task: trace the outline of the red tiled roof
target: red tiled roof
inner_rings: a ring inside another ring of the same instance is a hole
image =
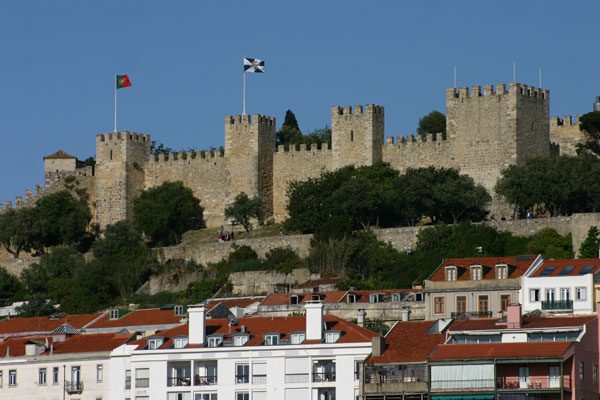
[[[207,310],[210,310],[216,306],[221,304],[228,308],[237,307],[241,308],[245,308],[255,303],[263,301],[267,296],[257,296],[255,297],[229,298],[223,299],[212,299],[208,300],[205,306]]]
[[[17,318],[13,318],[0,321],[0,335],[15,334],[22,334],[36,332],[49,332],[66,323],[77,329],[81,329],[101,315],[101,313],[95,313],[91,314],[87,314],[67,315],[58,319],[51,319],[47,316],[43,317]]]
[[[575,276],[579,275],[583,268],[588,265],[592,266],[590,273],[594,274],[600,270],[600,259],[595,258],[593,259],[570,259],[548,260],[544,260],[543,262],[535,271],[531,276],[534,277],[541,277],[542,272],[548,267],[556,267],[553,271],[547,275],[543,275],[543,277],[552,276]],[[564,269],[569,266],[574,268]]]
[[[295,286],[294,288],[302,289],[307,288],[311,288],[316,287],[320,285],[336,285],[343,281],[343,279],[341,278],[324,278],[320,279],[314,279],[308,280]]]
[[[172,308],[166,309],[152,308],[150,309],[143,309],[135,310],[118,319],[111,320],[108,313],[87,328],[91,329],[133,326],[156,325],[163,325],[176,324],[180,323],[182,316],[176,316]]]
[[[311,300],[311,296],[315,294],[321,295],[321,301],[325,304],[331,304],[335,303],[346,302],[346,293],[353,293],[358,296],[356,303],[369,303],[370,299],[369,298],[370,294],[383,294],[386,298],[390,298],[393,293],[399,293],[420,292],[423,290],[417,289],[405,289],[364,290],[353,290],[345,291],[341,290],[317,292],[295,293],[274,293],[268,296],[262,301],[261,305],[267,306],[276,305],[287,305],[291,304],[290,299],[293,295],[299,297],[299,304],[303,304]]]
[[[61,149],[54,153],[47,156],[43,157],[43,159],[76,159],[76,157],[71,155],[67,153]]]
[[[596,315],[589,315],[587,316],[577,316],[527,317],[523,318],[521,328],[524,329],[549,328],[574,327],[582,326],[597,319]],[[506,324],[498,323],[498,320],[493,318],[488,318],[484,319],[469,319],[454,322],[450,330],[451,331],[484,330],[499,330],[508,328]]]
[[[436,346],[445,343],[445,333],[427,333],[427,330],[436,322],[432,321],[409,321],[407,322],[398,322],[385,337],[385,349],[380,356],[370,356],[366,362],[373,364],[422,362],[426,362],[428,356]]]
[[[429,361],[471,360],[488,359],[514,359],[537,358],[561,358],[565,353],[573,344],[573,342],[524,342],[520,343],[497,343],[475,344],[450,344],[440,345],[436,347],[429,357]]]
[[[132,335],[127,335],[108,333],[98,334],[76,335],[67,337],[64,341],[53,341],[51,336],[40,336],[28,337],[10,338],[0,342],[0,358],[8,356],[12,357],[25,356],[25,347],[28,342],[33,341],[46,342],[53,343],[53,354],[84,353],[93,352],[110,351],[129,341]],[[46,349],[41,355],[50,355],[50,349]]]
[[[206,320],[206,335],[221,335],[228,336],[241,333],[241,326],[245,326],[246,333],[250,334],[250,339],[245,346],[257,346],[262,344],[264,339],[264,335],[268,333],[279,333],[282,340],[287,340],[292,332],[305,332],[305,317],[301,316],[295,316],[293,317],[263,317],[239,318],[239,324],[235,326],[230,326],[228,319],[210,319]],[[350,343],[371,342],[372,338],[378,334],[355,324],[344,320],[332,315],[324,315],[324,320],[328,330],[343,332],[337,343]],[[183,324],[174,328],[157,333],[155,336],[163,337],[167,339],[161,348],[169,348],[172,338],[181,335],[188,336],[188,324]],[[147,338],[143,338],[133,343],[139,345],[138,349],[143,349],[146,344]]]
[[[537,256],[533,255],[528,255],[524,256],[492,257],[470,258],[460,258],[446,259],[431,276],[428,280],[435,281],[446,281],[445,270],[445,266],[454,266],[458,267],[457,280],[470,280],[469,266],[480,265],[488,268],[482,271],[483,274],[482,279],[495,279],[495,275],[496,271],[495,266],[499,264],[505,264],[509,266],[509,274],[508,278],[514,278],[522,276],[531,265]]]

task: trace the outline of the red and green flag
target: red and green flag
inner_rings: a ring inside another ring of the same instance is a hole
[[[127,75],[116,75],[116,88],[119,89],[132,86],[131,82],[128,77]]]

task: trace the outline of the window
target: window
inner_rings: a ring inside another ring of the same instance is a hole
[[[508,277],[508,267],[505,265],[500,265],[496,267],[496,279],[507,279]]]
[[[321,296],[318,294],[314,294],[311,296],[311,300],[314,301],[319,301],[321,300]]]
[[[328,343],[334,343],[338,341],[340,337],[340,332],[326,332],[325,335],[325,342]]]
[[[595,364],[593,366],[593,383],[596,384],[598,383],[598,366],[599,365]]]
[[[135,387],[138,388],[148,388],[149,386],[149,371],[148,367],[143,369],[136,369],[135,372]]]
[[[291,336],[290,340],[290,344],[301,344],[305,339],[305,333],[292,333]]]
[[[401,298],[400,293],[392,293],[392,297],[391,295],[392,302],[400,302],[401,300]]]
[[[489,312],[489,299],[488,295],[482,295],[478,296],[478,309],[479,313],[486,314]]]
[[[582,381],[584,380],[584,369],[585,365],[583,361],[580,361],[579,366],[579,380]]]
[[[154,338],[148,340],[148,350],[155,350],[161,347],[163,343],[163,339],[161,338]]]
[[[357,301],[356,294],[352,293],[348,293],[350,294],[347,294],[347,303],[356,303]]]
[[[444,314],[444,297],[434,297],[434,314]]]
[[[591,273],[594,267],[594,265],[586,265],[580,270],[579,275],[585,275]]]
[[[458,314],[462,314],[466,313],[466,304],[467,300],[466,296],[457,296],[456,299],[456,313]]]
[[[353,130],[351,130],[350,133],[350,139],[352,142],[354,137],[353,133]]]
[[[46,368],[40,368],[38,372],[38,384],[41,385],[46,385],[47,381],[47,372]]]
[[[131,370],[126,370],[125,373],[125,389],[131,389]]]
[[[476,266],[478,267],[471,267],[471,279],[474,280],[481,280],[482,278],[482,270],[480,266]]]
[[[236,395],[236,400],[250,400],[249,393],[247,392],[237,392]]]
[[[292,295],[290,298],[290,304],[293,305],[299,304],[299,297],[296,295]]]
[[[183,316],[184,314],[184,306],[182,305],[178,305],[174,306],[174,315],[177,316]]]
[[[234,346],[238,346],[236,347],[242,346],[246,344],[249,338],[248,335],[236,335],[238,336],[234,336],[233,341]]]
[[[59,378],[59,369],[58,367],[54,367],[53,369],[53,373],[52,382],[54,384],[58,384]]]
[[[549,267],[545,267],[540,274],[540,276],[550,276],[556,269],[556,267],[554,266],[547,266]]]
[[[583,301],[587,300],[587,292],[585,287],[577,287],[575,290],[576,297],[575,298],[576,300]]]
[[[221,344],[223,340],[223,337],[219,336],[211,336],[213,337],[208,337],[207,341],[208,345],[208,347],[219,347]]]
[[[539,302],[540,300],[540,289],[530,289],[529,293],[530,301],[531,302]]]
[[[9,378],[8,385],[11,386],[16,386],[17,384],[17,371],[15,370],[9,370]]]
[[[511,295],[509,294],[501,294],[500,297],[500,303],[501,311],[505,312],[510,304],[511,302]]]
[[[173,347],[176,349],[181,349],[186,347],[188,343],[188,338],[186,337],[181,337],[177,338],[174,338],[173,343]]]
[[[249,383],[249,364],[236,364],[236,383],[240,384],[241,383]]]
[[[265,339],[264,341],[265,345],[269,346],[278,345],[279,343],[279,334],[267,334],[269,335],[265,335]]]
[[[456,281],[457,277],[457,271],[455,267],[446,267],[446,280],[449,281]]]
[[[561,300],[566,301],[572,300],[571,299],[571,290],[568,288],[561,288],[560,291]]]
[[[217,393],[196,393],[195,396],[194,400],[217,400]]]
[[[0,370],[0,389],[3,385],[3,372],[4,371]]]
[[[574,269],[575,268],[573,265],[570,265],[563,267],[559,273],[558,274],[559,276],[563,276],[570,275]]]
[[[546,300],[547,302],[551,302],[555,300],[555,290],[553,289],[546,289],[546,293],[545,291],[546,296]]]
[[[369,297],[369,302],[372,303],[376,303],[383,302],[384,300],[384,295],[379,293],[371,293]]]
[[[114,320],[119,318],[119,310],[117,309],[112,309],[111,311],[110,309],[109,319]]]
[[[186,392],[169,392],[171,393],[167,393],[167,400],[191,400],[191,394]]]
[[[96,367],[96,378],[97,382],[102,382],[103,380],[103,366],[102,364],[98,364]]]

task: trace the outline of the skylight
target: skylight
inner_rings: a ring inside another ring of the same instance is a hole
[[[548,276],[552,274],[556,269],[556,267],[554,266],[547,266],[549,267],[545,267],[541,273],[540,276]]]
[[[592,272],[594,265],[590,264],[588,264],[583,267],[579,273],[579,275],[584,275]]]
[[[563,267],[561,271],[559,272],[558,276],[568,275],[573,271],[575,267],[573,265],[569,265],[564,267]]]

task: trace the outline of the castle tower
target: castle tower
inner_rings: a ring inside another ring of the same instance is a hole
[[[95,218],[102,230],[108,225],[123,220],[132,218],[133,201],[144,188],[144,168],[149,156],[151,141],[149,135],[127,132],[120,132],[113,134],[100,134],[96,136],[96,156],[95,187],[96,195]]]
[[[272,215],[273,207],[273,154],[275,147],[275,138],[276,122],[275,118],[262,115],[239,115],[225,117],[225,155],[230,177],[230,185],[229,202],[232,202],[236,195],[242,192],[246,193],[249,197],[258,196],[263,200],[267,216]]]
[[[549,115],[549,91],[517,83],[511,83],[508,87],[501,83],[495,88],[489,84],[483,87],[483,94],[480,86],[473,86],[470,90],[465,87],[457,90],[451,88],[446,91],[447,121],[447,139],[452,142],[452,154],[447,155],[459,165],[461,172],[469,175],[478,183],[483,184],[492,194],[495,183],[501,175],[501,171],[512,164],[520,164],[530,157],[546,157],[550,156]]]
[[[332,126],[332,139],[333,169],[337,169],[347,165],[370,165],[382,160],[382,148],[384,136],[384,106],[368,104],[364,110],[362,106],[349,107],[333,107],[331,112]]]

